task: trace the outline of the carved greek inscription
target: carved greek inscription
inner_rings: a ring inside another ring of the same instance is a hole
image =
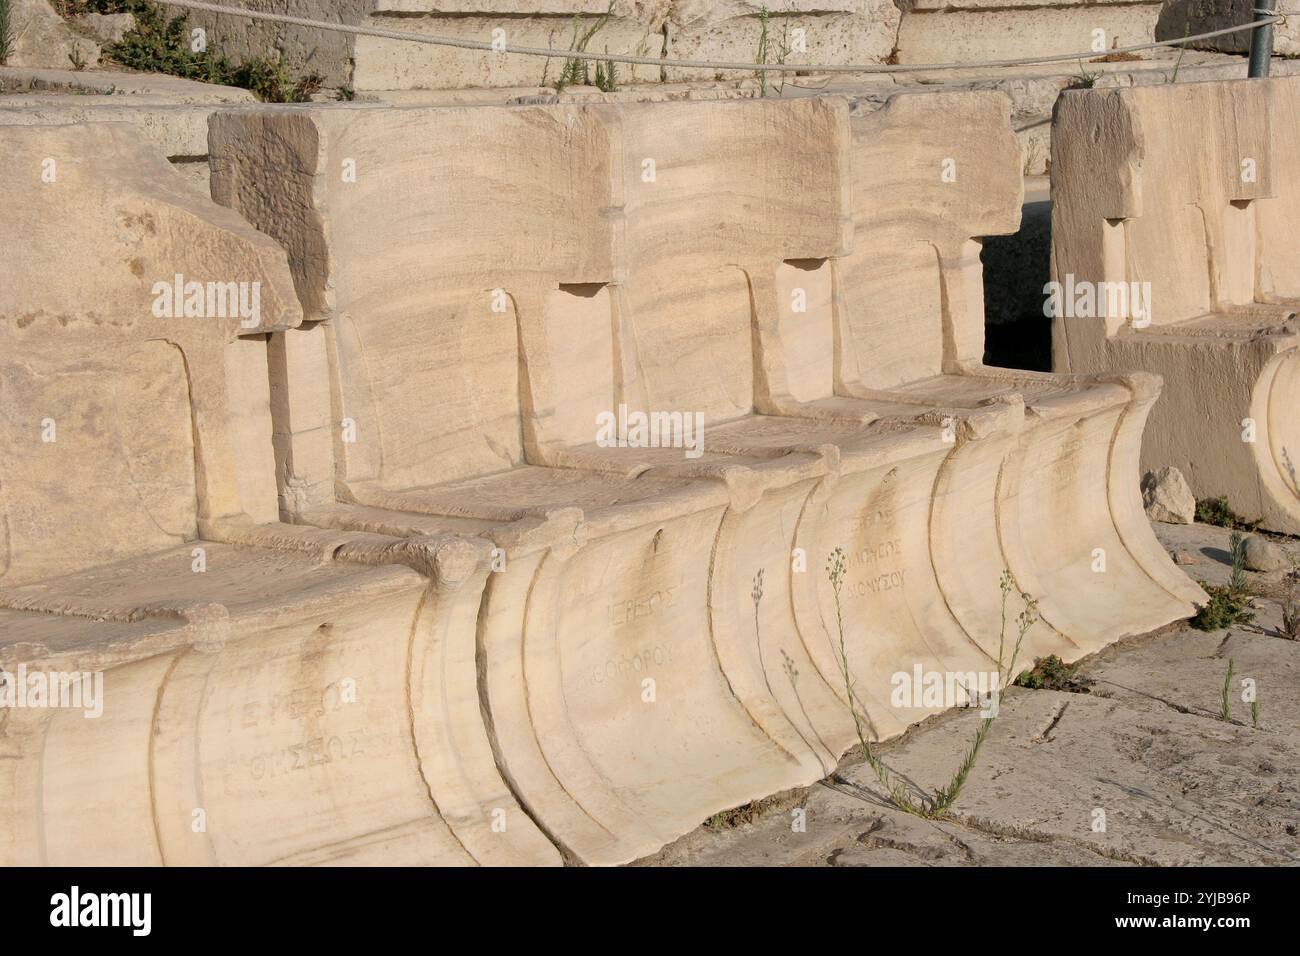
[[[860,597],[864,597],[902,588],[905,580],[905,569],[899,569],[870,577],[866,579],[850,583],[850,592]]]
[[[647,592],[628,599],[615,600],[608,605],[607,611],[609,624],[616,628],[652,617],[668,609],[676,606],[678,592],[680,585],[672,585]]]
[[[891,517],[885,510],[868,510],[855,513],[846,523],[851,534],[874,528],[889,521]]]
[[[612,656],[599,665],[581,674],[578,681],[581,687],[601,686],[620,680],[626,680],[639,684],[641,676],[651,670],[674,666],[675,661],[672,645],[655,644],[642,646],[628,653],[619,653]]]
[[[1078,453],[1085,449],[1086,441],[1077,432],[1061,443],[1058,448],[1053,466],[1046,471],[1054,478],[1053,484],[1057,486],[1065,486],[1073,483],[1081,471],[1081,457]]]
[[[340,683],[334,682],[321,689],[310,686],[300,686],[287,692],[274,694],[268,699],[247,701],[241,706],[240,716],[242,727],[254,727],[281,719],[300,720],[323,717],[341,706]]]
[[[885,536],[871,538],[859,545],[847,556],[846,565],[851,572],[848,589],[850,595],[863,598],[902,588],[905,580],[905,569],[901,567],[903,556],[902,538]],[[883,511],[873,512],[880,518],[875,527],[885,530],[879,526],[892,521],[892,515]]]
[[[863,567],[902,557],[902,543],[900,538],[890,538],[868,543],[857,549],[848,557],[847,563],[848,567]]]
[[[341,678],[324,686],[304,684],[263,698],[244,701],[237,706],[236,717],[242,727],[257,732],[252,736],[262,738],[265,748],[242,753],[238,759],[253,780],[260,781],[305,771],[366,755],[372,757],[392,751],[395,742],[390,735],[369,731],[365,728],[348,729],[340,725],[365,720],[355,697],[353,678]],[[322,722],[334,725],[327,729]],[[250,679],[255,669],[249,669]]]
[[[366,753],[367,738],[362,730],[358,729],[339,735],[319,736],[299,741],[289,746],[276,748],[253,755],[247,762],[253,780],[272,779],[294,772],[325,765],[336,761],[351,759]]]

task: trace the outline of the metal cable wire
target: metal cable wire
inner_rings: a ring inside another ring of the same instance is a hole
[[[290,15],[243,9],[194,0],[154,0],[162,5],[363,36],[369,36],[485,52],[663,67],[754,72],[868,73],[899,73],[1030,65],[1089,59],[1102,55],[1128,53],[1181,45],[1205,39],[1256,29],[1285,21],[1282,15],[1185,37],[1106,50],[1011,59],[957,63],[911,64],[862,64],[746,63],[706,60],[685,60],[618,54],[494,44],[490,42],[428,35],[319,21]]]

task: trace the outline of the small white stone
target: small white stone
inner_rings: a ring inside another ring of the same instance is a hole
[[[1166,466],[1146,474],[1142,481],[1143,504],[1148,518],[1153,521],[1176,524],[1192,524],[1195,518],[1196,500],[1181,472],[1176,468]]]

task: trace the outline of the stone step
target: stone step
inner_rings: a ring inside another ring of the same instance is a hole
[[[1135,3],[1130,0],[1103,0],[1087,3],[1064,3],[1027,0],[912,0],[902,19],[898,36],[899,60],[904,63],[939,63],[996,60],[1089,50],[1103,53],[1111,48],[1142,44],[1156,39],[1155,33],[1162,6],[1161,1]]]
[[[170,103],[229,104],[257,102],[257,98],[248,90],[201,82],[164,74],[133,72],[121,69],[84,70],[33,68],[17,66],[0,66],[0,106],[9,101],[9,95],[27,93],[120,96],[151,96]]]

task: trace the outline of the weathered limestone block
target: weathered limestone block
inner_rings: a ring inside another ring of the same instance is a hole
[[[187,26],[206,30],[210,44],[237,62],[263,56],[274,60],[282,51],[285,62],[303,71],[317,71],[329,86],[350,86],[356,37],[349,34],[198,11],[185,11]],[[326,22],[360,25],[374,8],[376,0],[240,0],[239,6],[250,10],[283,14]]]
[[[673,4],[667,23],[666,57],[677,59],[757,63],[763,36],[762,10],[768,10],[765,62],[791,64],[791,78],[801,63],[884,63],[895,48],[901,13],[891,0],[814,0],[685,0]],[[714,79],[716,70],[688,68],[670,68],[665,70],[668,80]],[[769,83],[780,82],[776,74],[769,75]],[[724,76],[735,79],[734,70]]]
[[[1162,0],[1093,0],[1089,2],[1063,2],[1047,0],[904,0],[898,38],[900,63],[971,62],[1093,50],[1103,53],[1108,49],[1152,42],[1162,7]]]
[[[945,513],[946,499],[937,495],[932,544],[935,569],[948,609],[991,655],[997,655],[999,574],[1009,568],[1021,588],[1038,598],[1043,619],[1025,653],[1074,659],[1127,633],[1138,633],[1190,614],[1201,591],[1170,563],[1142,514],[1136,458],[1145,414],[1157,394],[1155,382],[1139,377],[1054,375],[985,367],[979,235],[1015,230],[1021,187],[1007,99],[993,92],[895,95],[884,107],[854,118],[854,248],[837,266],[836,283],[843,291],[837,390],[845,394],[930,407],[978,408],[994,403],[1023,403],[1023,422],[1008,435],[955,454],[940,489],[952,487],[958,513]],[[975,503],[996,499],[996,508]]]
[[[589,451],[600,415],[646,406],[625,383],[636,359],[612,361],[629,333],[613,320],[626,294],[619,278],[640,255],[618,256],[624,177],[642,176],[641,152],[658,122],[677,117],[699,132],[717,119],[703,110],[634,114],[637,138],[626,138],[620,108],[277,111],[213,118],[217,194],[285,241],[308,315],[328,318],[316,343],[300,332],[282,337],[287,396],[312,379],[322,397],[290,408],[280,443],[291,451],[300,519],[338,527],[416,532],[436,528],[482,529],[508,562],[491,579],[484,612],[484,693],[504,768],[540,823],[564,850],[588,862],[618,862],[651,851],[720,809],[827,774],[831,753],[813,751],[761,686],[744,620],[755,570],[788,564],[792,521],[826,462],[817,449],[784,456],[782,447],[689,457],[682,449]],[[812,100],[800,106],[752,108],[707,140],[707,176],[688,177],[689,193],[666,189],[655,211],[696,251],[716,237],[684,200],[714,193],[728,154],[717,146],[728,133],[746,133],[740,154],[757,174],[780,133],[790,153],[755,182],[754,213],[779,212],[761,240],[834,251],[841,239],[839,169],[829,166],[831,189],[813,204],[786,187],[808,152],[821,156],[836,114]],[[716,393],[672,396],[668,350],[685,341],[666,315],[645,316],[674,338],[640,354],[664,384],[651,409],[734,418],[754,406],[748,356],[749,296],[743,273],[727,268],[728,320],[742,307],[740,334],[716,342]],[[330,403],[356,426],[356,442],[338,445],[336,486],[298,471],[299,462],[330,468],[329,455],[311,443],[325,431],[311,412]],[[765,609],[780,643],[793,644],[784,574],[774,574]],[[732,672],[718,667],[710,620],[728,626],[728,665],[748,668],[742,701],[732,695]],[[744,247],[749,222],[736,222],[706,264],[706,275],[720,271],[718,256]],[[697,148],[684,141],[659,157],[674,182]],[[649,262],[635,287],[648,295],[679,259]],[[282,143],[287,155],[258,153],[252,143]],[[683,368],[702,369],[692,353]]]
[[[188,13],[190,24],[204,27],[222,51],[237,58],[284,55],[290,63],[321,73],[327,85],[348,86],[359,90],[451,89],[480,86],[533,86],[557,80],[563,64],[562,53],[572,45],[576,26],[579,36],[592,28],[609,9],[608,0],[455,0],[449,3],[417,0],[252,0],[247,7],[325,21],[403,32],[543,48],[555,47],[556,60],[419,44],[401,40],[348,34],[200,12]],[[588,42],[588,51],[661,56],[663,51],[663,24],[668,6],[667,0],[617,0],[611,15]],[[638,67],[635,76],[642,81],[659,80],[658,67]],[[625,82],[633,77],[632,67],[619,67],[618,74]]]
[[[10,24],[12,49],[4,65],[16,67],[45,67],[62,69],[95,67],[99,63],[100,47],[90,36],[80,34],[58,15],[47,0],[10,0]]]
[[[23,96],[73,93],[86,99],[78,104],[83,107],[101,104],[122,106],[128,103],[141,106],[257,103],[257,97],[247,89],[202,82],[162,73],[135,73],[118,70],[73,70],[70,66],[63,68],[37,68],[0,66],[0,83],[3,87],[5,108],[25,103]],[[102,97],[118,97],[111,101],[100,101]]]
[[[83,328],[140,329],[187,307],[170,292],[153,288],[157,282],[172,283],[178,273],[192,280],[243,283],[243,299],[222,295],[212,304],[221,312],[208,322],[172,323],[183,335],[220,345],[237,333],[252,335],[298,325],[302,314],[283,266],[284,251],[230,211],[191,194],[157,149],[146,146],[131,128],[121,123],[83,125],[0,126],[15,187],[6,193],[6,238],[13,247],[5,282],[0,287],[0,306],[10,328],[24,332],[34,321],[56,322],[71,334]],[[109,172],[111,156],[120,154],[138,162],[140,168]],[[78,250],[88,267],[74,269],[68,249]],[[185,240],[191,232],[203,236],[202,244]],[[207,316],[208,297],[194,303]],[[51,268],[59,268],[58,281],[51,281]],[[182,290],[183,301],[195,290]]]
[[[449,536],[409,540],[297,528],[279,523],[266,336],[298,326],[302,318],[283,250],[230,211],[192,194],[163,158],[124,125],[0,127],[0,162],[8,172],[0,203],[7,274],[0,297],[0,663],[13,683],[19,674],[57,677],[99,690],[75,708],[18,706],[6,710],[0,740],[0,857],[5,864],[255,864],[301,862],[558,862],[558,854],[515,803],[498,772],[476,704],[474,627],[488,569],[483,545]],[[493,830],[494,813],[508,820],[508,836]]]
[[[499,0],[458,0],[450,5],[436,0],[378,0],[365,25],[383,29],[539,48],[556,48],[556,59],[468,50],[367,36],[356,37],[353,85],[357,90],[458,88],[484,86],[539,86],[556,83],[564,66],[563,53],[580,37],[596,27],[611,4],[606,0],[526,0],[522,3],[504,3]],[[587,52],[661,57],[663,48],[662,24],[666,3],[617,0],[612,13],[586,43]],[[615,71],[621,80],[658,81],[659,69],[647,66],[632,67],[619,64]],[[595,63],[589,64],[589,77],[594,77]]]
[[[1164,467],[1144,475],[1142,485],[1144,507],[1149,520],[1168,523],[1189,524],[1194,523],[1196,510],[1196,499],[1182,474],[1176,468]]]
[[[93,103],[70,102],[71,97],[24,97],[21,105],[11,109],[0,109],[0,125],[60,126],[99,123],[120,123],[132,126],[142,139],[156,148],[163,157],[173,161],[207,157],[207,119],[217,106],[159,105],[103,101],[93,96]]]
[[[848,657],[853,679],[882,735],[896,732],[927,712],[893,701],[894,675],[916,669],[970,672],[995,659],[998,641],[998,573],[1004,568],[1040,597],[1064,581],[1125,607],[1101,614],[1079,599],[1042,599],[1050,635],[1034,639],[1074,658],[1117,637],[1186,616],[1202,592],[1172,566],[1142,517],[1134,467],[1143,416],[1155,392],[1142,380],[1103,382],[984,369],[978,235],[1015,229],[1021,189],[1005,97],[976,95],[898,97],[877,114],[848,120],[840,101],[630,105],[616,110],[622,172],[616,319],[625,399],[633,409],[707,408],[710,449],[744,460],[776,452],[786,463],[814,448],[829,459],[827,478],[767,481],[761,499],[729,516],[736,546],[719,547],[713,594],[732,598],[714,618],[714,640],[729,683],[773,739],[833,755],[845,746],[843,650],[827,623],[836,619],[834,596],[823,575],[765,576],[778,607],[762,604],[759,648],[737,624],[752,597],[738,556],[757,555],[793,521],[776,515],[803,499],[795,537],[782,542],[820,560],[837,546],[847,550]],[[593,468],[616,459],[612,449],[566,449],[562,462]],[[661,458],[619,449],[640,468],[664,468]],[[1110,552],[1110,580],[1091,570],[1098,548]],[[1055,540],[1037,532],[1053,523],[1062,530]]]
[[[1062,308],[1054,323],[1054,366],[1062,370],[1142,369],[1162,375],[1166,386],[1142,445],[1144,467],[1177,466],[1198,498],[1226,495],[1237,512],[1262,517],[1265,528],[1300,534],[1300,487],[1295,476],[1300,437],[1293,413],[1300,376],[1296,313],[1300,302],[1300,265],[1295,254],[1295,225],[1300,216],[1300,129],[1293,120],[1300,106],[1300,77],[1266,80],[1213,82],[1065,94],[1057,106],[1053,138],[1053,271]],[[1201,117],[1194,127],[1183,122],[1186,116]]]
[[[589,52],[750,62],[758,55],[761,3],[744,0],[672,2],[668,0],[615,0],[609,17],[600,22],[610,7],[608,0],[456,0],[450,4],[428,0],[351,0],[326,4],[318,0],[251,0],[251,8],[403,32],[557,50],[554,60],[413,43],[389,38],[348,35],[196,12],[188,14],[191,23],[207,28],[222,50],[238,57],[273,55],[282,48],[290,61],[321,72],[329,85],[350,85],[358,91],[547,85],[556,81],[564,64],[563,54],[578,36],[599,25],[585,46]],[[766,61],[775,62],[783,55],[796,71],[800,62],[884,62],[896,45],[900,12],[890,0],[836,0],[830,3],[810,3],[806,0],[771,0]],[[618,66],[620,83],[660,81],[659,66]],[[666,80],[714,79],[715,69],[668,70]]]
[[[1169,0],[1164,5],[1157,29],[1157,39],[1170,39],[1184,36],[1186,31],[1197,34],[1239,25],[1255,19],[1255,8],[1261,6],[1251,0]],[[1274,26],[1274,50],[1277,55],[1292,56],[1300,55],[1300,23],[1293,14],[1284,22]],[[1246,53],[1250,50],[1252,31],[1241,31],[1200,41],[1193,44],[1195,48],[1235,53]],[[1276,5],[1279,12],[1294,14],[1294,9],[1287,3],[1283,2]]]
[[[65,125],[99,123],[124,123],[132,126],[143,140],[153,146],[184,176],[185,180],[205,198],[209,196],[209,170],[207,158],[207,120],[217,106],[205,105],[139,103],[134,101],[123,103],[123,97],[57,96],[26,96],[13,108],[0,108],[0,125]],[[2,104],[15,98],[7,97]]]
[[[107,44],[120,42],[126,34],[136,27],[136,18],[132,13],[111,14],[87,13],[80,19],[88,29]]]

